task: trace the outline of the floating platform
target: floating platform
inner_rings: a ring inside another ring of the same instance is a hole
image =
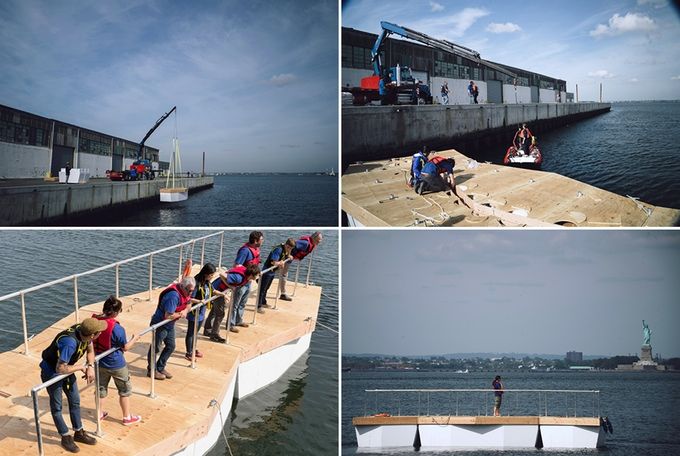
[[[350,165],[342,179],[342,208],[347,216],[349,226],[397,227],[420,226],[492,227],[507,226],[553,227],[562,226],[591,227],[619,227],[674,226],[680,224],[680,210],[654,206],[629,197],[621,196],[555,173],[531,170],[486,163],[477,163],[455,150],[437,151],[437,155],[454,158],[455,162],[456,195],[450,191],[418,195],[406,184],[411,165],[411,157],[398,158]]]
[[[196,360],[196,369],[184,357],[185,318],[176,323],[176,350],[168,362],[167,370],[173,374],[173,378],[155,382],[155,398],[150,397],[151,379],[146,376],[147,354],[152,334],[146,334],[126,355],[132,380],[133,394],[130,401],[132,413],[142,415],[143,422],[129,427],[123,426],[116,388],[111,381],[105,406],[110,415],[102,424],[103,436],[98,437],[96,446],[80,445],[80,454],[135,455],[203,455],[222,437],[223,420],[228,421],[233,401],[254,393],[278,379],[287,369],[307,352],[316,323],[321,294],[321,287],[298,284],[293,302],[278,301],[276,310],[268,309],[265,314],[256,314],[256,324],[229,335],[228,344],[213,343],[199,334],[197,346],[205,357]],[[30,339],[29,353],[24,355],[24,345],[0,355],[5,373],[0,391],[0,454],[33,456],[39,453],[30,389],[41,383],[39,365],[42,351],[57,333],[75,323],[75,314],[70,314]],[[122,297],[124,309],[118,318],[128,335],[138,334],[147,327],[156,306],[161,287],[153,290]],[[39,395],[40,420],[45,454],[67,454],[60,445],[60,438],[51,417],[47,393],[43,390]],[[84,428],[92,433],[96,430],[95,387],[78,378]],[[243,321],[252,322],[257,289],[253,287]],[[101,310],[102,302],[81,307],[79,314],[81,319]],[[66,402],[64,398],[64,418],[70,425]],[[277,280],[269,290],[277,290]],[[214,398],[217,406],[209,406]],[[289,281],[288,287],[293,287],[295,282]],[[225,335],[224,323],[220,334]]]

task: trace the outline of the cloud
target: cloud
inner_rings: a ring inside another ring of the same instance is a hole
[[[503,24],[501,23],[491,23],[487,26],[486,31],[493,33],[511,33],[523,30],[519,25],[512,23],[508,22]]]
[[[674,80],[680,80],[680,75],[676,75],[678,76],[673,76],[669,79]]]
[[[655,30],[657,26],[653,19],[652,19],[647,16],[634,13],[628,13],[624,16],[620,16],[619,14],[615,14],[608,20],[608,25],[598,24],[594,30],[590,31],[590,35],[594,37],[619,35],[624,33],[633,32],[641,32]]]
[[[478,8],[466,8],[457,13],[445,16],[439,16],[432,18],[417,21],[413,24],[412,28],[416,30],[428,31],[428,35],[440,38],[448,39],[460,37],[479,19],[490,14],[488,11]]]
[[[589,71],[588,76],[597,78],[608,79],[615,77],[615,75],[606,70],[596,70],[598,71],[590,72]]]
[[[639,82],[638,78],[632,78],[628,80],[630,81],[628,82],[632,82],[634,83]]]
[[[290,73],[285,73],[283,74],[275,75],[270,78],[269,82],[275,86],[280,87],[284,86],[289,85],[297,81],[298,78],[294,75]]]
[[[431,12],[436,12],[445,10],[444,9],[444,7],[440,4],[436,2],[432,1],[430,1]]]
[[[665,7],[668,3],[667,0],[637,0],[637,4],[642,6],[648,4],[652,6],[657,9]]]

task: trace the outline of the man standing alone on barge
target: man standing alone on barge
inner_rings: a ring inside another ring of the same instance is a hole
[[[493,389],[497,391],[494,392],[495,397],[494,404],[494,416],[500,416],[500,409],[502,400],[503,390],[503,385],[501,381],[501,376],[497,375],[492,383]]]

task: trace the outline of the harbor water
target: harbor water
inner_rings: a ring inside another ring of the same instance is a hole
[[[541,169],[569,177],[623,196],[629,195],[651,204],[665,207],[680,208],[680,120],[680,102],[626,102],[612,103],[611,112],[603,114],[546,132],[535,132],[544,159]],[[468,155],[478,160],[501,163],[506,149],[513,139],[508,137],[507,144],[497,146],[500,150],[473,151]]]
[[[680,407],[680,375],[676,373],[634,372],[472,372],[467,374],[450,372],[363,372],[351,371],[342,373],[342,455],[351,455],[357,453],[355,431],[351,424],[352,417],[375,413],[375,397],[366,394],[365,389],[464,389],[491,388],[491,383],[495,375],[502,375],[504,387],[508,389],[543,389],[600,390],[599,406],[601,415],[608,416],[613,426],[613,434],[607,436],[606,448],[575,450],[549,450],[549,454],[556,456],[602,454],[617,456],[653,455],[660,456],[680,454],[680,422],[677,418]],[[538,454],[547,451],[529,448],[520,450],[483,450],[466,449],[463,454],[472,455],[501,454],[505,456],[516,456],[530,454]],[[378,452],[363,450],[359,454],[403,455],[416,453],[413,448],[382,450]],[[511,414],[516,400],[510,391],[503,396],[502,415]],[[450,409],[455,416],[455,400],[448,404],[444,401],[435,405],[440,409]],[[492,415],[493,401],[489,400],[487,407],[480,410],[481,415]],[[445,449],[435,451],[437,455],[452,455],[458,453]],[[420,414],[425,414],[426,407],[424,397]],[[386,406],[378,403],[377,407],[383,412]],[[559,403],[554,403],[555,410],[562,410]],[[591,408],[589,403],[583,410]],[[429,453],[421,450],[420,455]],[[391,410],[395,415],[398,410]]]
[[[142,202],[123,209],[99,211],[95,217],[90,214],[72,217],[66,223],[60,222],[61,226],[149,226],[178,227],[185,226],[198,227],[213,226],[226,227],[277,226],[338,226],[338,176],[307,174],[234,174],[215,176],[213,188],[190,194],[188,200],[177,203]]]
[[[338,329],[338,237],[335,231],[324,232],[323,244],[315,250],[310,281],[323,288],[316,331],[312,335],[310,349],[280,380],[249,397],[235,402],[236,412],[225,418],[225,430],[233,454],[338,454],[338,378],[337,367],[338,335],[322,326]],[[0,296],[12,292],[166,247],[215,232],[215,230],[85,230],[5,230],[0,233],[0,244],[4,253],[0,258],[0,274],[8,279],[0,282]],[[56,321],[73,312],[73,285],[69,283],[30,293],[26,297],[26,303],[29,335],[38,333]],[[115,290],[115,273],[113,269],[78,279],[80,304],[101,301]],[[18,299],[1,302],[6,317],[0,320],[0,350],[12,349],[22,344],[20,303]],[[148,259],[120,267],[120,295],[138,293],[148,287]],[[179,258],[178,249],[154,256],[154,288],[165,285],[177,277]],[[249,231],[225,231],[222,265],[231,265],[237,250],[247,240]],[[309,232],[269,230],[265,232],[264,253],[288,237],[298,237]],[[205,260],[218,264],[219,236],[205,241]],[[220,438],[210,455],[229,454],[224,440]],[[200,262],[200,242],[183,257],[191,256],[195,264]],[[303,281],[306,276],[308,258],[302,264],[300,276]],[[35,385],[40,383],[39,369],[36,362]],[[95,424],[85,422],[86,428]]]

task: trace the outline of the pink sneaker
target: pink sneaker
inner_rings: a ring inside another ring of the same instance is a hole
[[[100,421],[103,420],[104,420],[108,417],[109,413],[107,411],[103,411],[101,415],[100,416]]]
[[[128,418],[123,418],[123,424],[127,426],[137,423],[138,423],[142,421],[142,417],[137,415],[130,415],[130,417]]]

